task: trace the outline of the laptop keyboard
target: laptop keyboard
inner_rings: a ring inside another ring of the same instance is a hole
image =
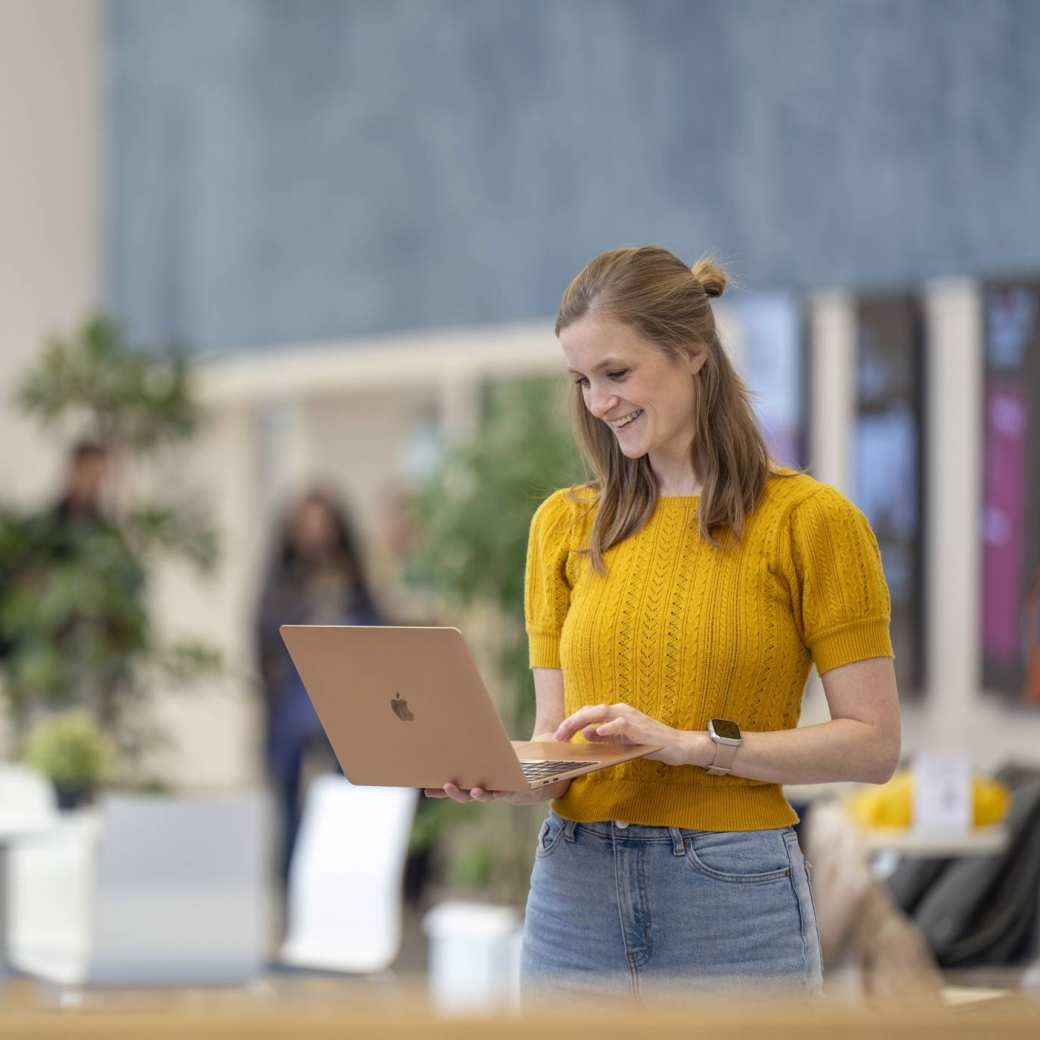
[[[599,764],[588,760],[578,761],[567,761],[559,760],[555,761],[521,762],[521,764],[525,778],[529,781],[541,780],[553,775],[584,766]]]

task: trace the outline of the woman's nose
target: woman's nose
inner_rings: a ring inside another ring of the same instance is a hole
[[[590,397],[589,405],[589,409],[595,417],[602,419],[608,415],[617,407],[618,401],[617,395],[613,393],[605,393],[597,391],[593,391]]]

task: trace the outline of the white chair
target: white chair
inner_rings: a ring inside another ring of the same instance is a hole
[[[0,763],[0,836],[42,833],[54,824],[57,817],[56,800],[52,783],[42,774],[27,767]]]
[[[12,940],[12,962],[26,971],[63,986],[225,985],[243,982],[263,972],[271,917],[266,882],[269,809],[259,794],[229,797],[108,796],[94,813],[71,814],[54,841],[16,851],[11,882],[21,905]]]
[[[53,785],[45,776],[29,768],[5,764],[0,766],[0,979],[6,973],[9,954],[9,901],[9,850],[22,843],[43,837],[57,825],[58,815]]]
[[[399,951],[401,941],[403,869],[418,792],[411,789],[355,786],[339,775],[317,777],[309,787],[289,877],[287,937],[278,957],[286,965],[338,972],[370,973],[388,969]]]
[[[9,960],[11,965],[22,972],[56,982],[77,980],[89,956],[92,899],[101,823],[100,813],[93,808],[62,812],[52,828],[46,835],[12,849],[9,854]]]

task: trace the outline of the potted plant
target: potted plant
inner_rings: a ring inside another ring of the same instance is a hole
[[[199,427],[199,414],[192,394],[189,359],[183,352],[130,348],[115,322],[101,316],[88,321],[70,337],[52,340],[16,388],[15,403],[63,442],[73,430],[79,439],[100,445],[110,460],[113,505],[88,523],[64,523],[56,506],[27,514],[9,504],[0,507],[0,661],[16,743],[21,743],[36,719],[76,708],[87,711],[98,728],[110,737],[128,783],[145,753],[163,740],[149,713],[149,695],[161,679],[186,683],[219,670],[220,652],[201,637],[168,642],[157,633],[148,592],[148,577],[161,558],[180,557],[202,574],[213,572],[217,559],[216,534],[199,504],[189,498],[181,482],[151,490],[140,480],[132,487],[126,479],[128,465],[145,474],[167,448],[187,441]]]
[[[527,739],[534,719],[534,691],[529,669],[523,610],[525,557],[530,520],[541,501],[555,489],[583,481],[583,466],[569,430],[557,379],[527,378],[488,386],[476,436],[469,442],[450,447],[418,492],[414,505],[418,545],[406,568],[406,581],[442,596],[499,682],[491,684],[507,728],[515,739]],[[430,800],[420,803],[413,846],[450,846],[449,885],[457,890],[480,891],[519,905],[526,893],[534,831],[544,812],[544,805],[488,812],[489,806]]]
[[[43,719],[30,730],[25,743],[24,759],[28,765],[47,776],[54,785],[59,809],[70,809],[91,802],[98,787],[110,774],[115,760],[113,745],[100,731],[89,714],[81,710],[72,710]]]

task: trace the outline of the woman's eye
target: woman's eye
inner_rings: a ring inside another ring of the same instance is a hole
[[[630,370],[626,369],[607,373],[608,378],[615,380],[623,379],[628,374]],[[588,386],[588,378],[583,376],[573,380],[576,384],[583,387]]]

